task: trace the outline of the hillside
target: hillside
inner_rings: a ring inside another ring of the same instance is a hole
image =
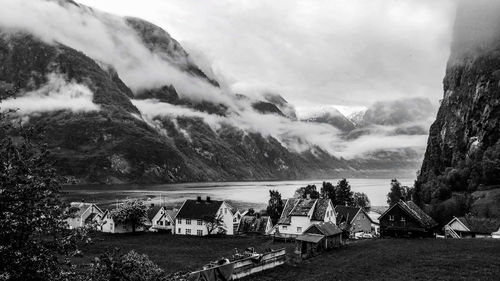
[[[304,122],[297,120],[295,108],[279,95],[267,92],[251,97],[230,92],[214,77],[209,77],[170,34],[158,26],[141,19],[115,16],[69,1],[36,1],[36,5],[22,6],[29,13],[37,14],[30,23],[23,21],[2,22],[0,26],[0,107],[4,110],[18,110],[10,117],[35,127],[42,133],[37,141],[48,146],[58,171],[74,183],[160,183],[194,181],[211,181],[328,178],[344,176],[403,176],[412,175],[422,153],[406,150],[415,142],[394,147],[376,147],[372,150],[363,145],[367,138],[380,138],[370,132],[357,139],[361,144],[346,141],[334,125],[323,122]],[[343,116],[342,121],[352,130],[352,123]],[[403,151],[407,157],[402,159],[398,151]],[[43,14],[36,10],[44,8]]]
[[[444,80],[444,95],[435,121],[431,127],[427,148],[417,184],[417,200],[422,204],[428,204],[431,212],[443,221],[454,215],[461,215],[466,212],[473,211],[482,216],[498,216],[499,197],[489,196],[487,207],[478,201],[476,196],[470,196],[473,191],[495,189],[500,183],[500,63],[500,22],[497,17],[500,13],[500,3],[493,1],[479,1],[479,4],[462,1],[458,9],[454,30],[453,42]],[[477,211],[476,203],[482,205],[482,211]],[[489,206],[493,210],[483,210]]]

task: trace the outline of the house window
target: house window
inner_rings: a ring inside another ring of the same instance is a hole
[[[157,222],[158,225],[163,225],[163,221],[160,220],[158,221]]]
[[[182,224],[182,219],[177,219],[177,223],[180,224]]]
[[[405,222],[405,220],[406,222],[405,217],[401,217],[400,221],[403,222]]]
[[[191,225],[191,220],[190,219],[186,219],[186,223],[187,225]]]
[[[202,225],[202,220],[197,220],[197,225]]]
[[[358,222],[361,218],[359,215],[357,218]]]
[[[181,228],[178,228],[178,234],[181,234]]]
[[[389,215],[389,221],[394,221],[394,216],[393,215]]]
[[[189,235],[191,234],[191,229],[186,229],[185,232],[188,236]]]
[[[202,236],[203,234],[203,230],[197,230],[197,234],[198,236]]]
[[[287,230],[287,226],[282,226],[283,231],[284,230]]]
[[[298,233],[302,233],[302,227],[297,227],[297,231]]]

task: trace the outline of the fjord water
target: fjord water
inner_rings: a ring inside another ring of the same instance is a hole
[[[283,199],[292,197],[297,188],[311,184],[315,184],[319,191],[323,180],[302,180],[300,181],[262,181],[186,183],[151,185],[81,185],[67,186],[63,188],[64,193],[63,197],[70,201],[79,201],[94,202],[103,206],[108,207],[115,203],[128,198],[132,199],[139,198],[145,199],[152,204],[163,204],[169,206],[178,206],[186,199],[192,199],[200,196],[204,197],[209,196],[215,200],[228,200],[234,203],[237,207],[246,208],[252,207],[258,209],[264,208],[267,204],[270,189],[277,190],[281,193]],[[367,194],[373,206],[386,205],[386,196],[390,189],[391,179],[348,179],[353,192],[362,192]],[[400,179],[401,184],[409,186],[413,184],[413,179]],[[339,179],[328,179],[326,180],[335,184]]]

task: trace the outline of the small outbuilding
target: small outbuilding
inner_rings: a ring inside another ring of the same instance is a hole
[[[449,223],[445,225],[444,229],[446,238],[500,238],[500,219],[484,218],[480,218],[469,216],[465,217],[454,217]]]
[[[320,223],[314,224],[309,227],[300,235],[296,239],[296,249],[295,253],[299,255],[301,258],[305,258],[313,256],[319,254],[324,251],[332,249],[340,246],[343,244],[342,235],[342,230],[336,225],[332,222],[324,222]]]

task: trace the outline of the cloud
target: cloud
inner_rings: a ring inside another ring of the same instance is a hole
[[[159,87],[168,84],[173,84],[181,96],[195,101],[204,100],[216,101],[223,103],[230,103],[230,99],[217,88],[202,80],[187,74],[168,62],[159,55],[151,52],[142,42],[133,29],[126,24],[123,18],[88,8],[84,6],[80,7],[70,4],[60,4],[56,1],[6,0],[0,0],[0,28],[5,31],[27,31],[49,43],[59,42],[82,52],[96,60],[113,66],[124,81],[132,90],[137,91],[142,89]]]
[[[232,1],[228,0],[170,0],[118,1],[110,0],[78,0],[84,3],[117,13],[142,17],[166,29],[177,39],[195,46],[213,61],[212,69],[224,71],[233,91],[243,93],[264,89],[280,93],[289,101],[296,105],[311,106],[328,104],[366,106],[380,99],[391,99],[421,96],[429,98],[436,104],[442,95],[442,81],[448,56],[455,10],[454,0],[397,0],[323,0],[305,1],[277,0],[273,1],[261,0]]]
[[[35,113],[47,112],[61,110],[69,110],[73,112],[81,112],[96,111],[101,110],[99,106],[93,103],[93,94],[87,86],[73,82],[67,82],[63,76],[56,74],[49,74],[47,78],[48,82],[37,90],[35,91],[23,93],[20,97],[7,99],[0,101],[0,109],[4,111],[9,110],[17,110],[16,114],[21,115],[27,115]]]

